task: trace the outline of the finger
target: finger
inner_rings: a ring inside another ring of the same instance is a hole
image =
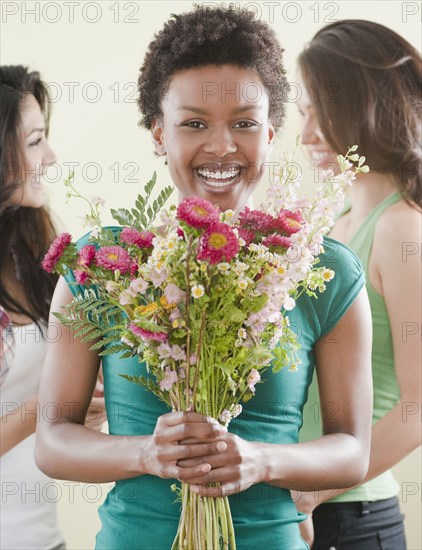
[[[218,441],[214,443],[190,445],[179,445],[173,447],[175,455],[174,459],[179,462],[181,460],[185,459],[189,459],[201,457],[207,457],[215,454],[224,453],[227,449],[227,443],[223,441]],[[205,463],[205,459],[201,458],[195,463],[189,467],[195,467],[199,465]]]
[[[198,440],[212,440],[227,434],[227,428],[216,423],[182,423],[167,429],[165,433],[168,435],[170,441],[180,443],[181,441],[193,439]]]
[[[206,463],[210,463],[213,469],[220,468],[228,464],[227,452],[223,452],[217,454],[205,456],[201,456],[196,458],[182,459],[177,461],[177,465],[183,468],[190,467],[194,467],[200,464]]]
[[[194,479],[199,480],[199,483],[203,483],[204,477],[208,474],[211,469],[211,465],[206,463],[192,468],[177,468],[176,476],[175,476],[178,480],[186,483],[188,479]]]

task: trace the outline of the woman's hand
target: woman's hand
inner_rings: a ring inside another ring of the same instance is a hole
[[[107,419],[105,404],[105,399],[102,397],[93,397],[88,409],[85,421],[85,426],[97,431],[101,431],[102,427],[104,423]]]
[[[164,478],[175,478],[185,482],[189,479],[194,479],[202,483],[207,483],[204,477],[209,473],[212,467],[209,461],[227,450],[227,442],[220,437],[227,433],[227,429],[212,418],[192,412],[172,412],[159,417],[153,434],[149,436],[145,445],[142,450],[142,470],[149,474]],[[180,463],[187,460],[192,462],[182,467]]]
[[[312,548],[314,541],[314,526],[313,524],[312,515],[309,515],[307,519],[299,524],[300,532],[301,536],[303,539],[309,546],[312,550]]]
[[[259,444],[245,440],[232,433],[227,433],[218,439],[227,445],[226,450],[220,453],[211,455],[204,455],[197,458],[185,458],[178,461],[178,465],[184,470],[190,470],[200,463],[210,465],[210,470],[199,477],[194,475],[183,474],[185,481],[191,484],[191,491],[203,496],[219,497],[244,491],[254,484],[265,480],[266,469],[262,452]],[[219,487],[210,487],[206,484],[221,482]]]
[[[319,493],[315,492],[304,492],[291,490],[291,495],[298,511],[308,515],[307,519],[299,524],[301,536],[306,543],[312,548],[314,541],[314,529],[312,517],[314,509],[322,502],[318,499]]]

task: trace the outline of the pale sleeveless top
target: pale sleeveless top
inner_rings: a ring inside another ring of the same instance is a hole
[[[0,521],[0,548],[5,550],[20,549],[18,550],[35,549],[51,550],[63,543],[64,539],[59,529],[57,519],[57,502],[60,497],[55,481],[43,474],[36,465],[34,459],[35,434],[32,434],[6,453],[0,459],[1,504]],[[38,394],[42,366],[45,358],[47,343],[43,338],[40,329],[33,323],[19,327],[13,327],[15,344],[13,364],[1,388],[0,399],[2,417]],[[31,410],[23,408],[22,414],[31,414]]]
[[[374,393],[373,424],[385,416],[397,403],[400,397],[400,393],[395,373],[392,334],[387,309],[384,299],[373,287],[369,279],[369,263],[375,230],[378,222],[383,213],[392,205],[402,199],[400,193],[396,192],[389,196],[372,210],[347,246],[354,251],[361,261],[366,275],[366,285],[371,309],[373,329],[372,366]],[[335,498],[330,502],[372,501],[390,498],[398,493],[400,487],[389,469],[375,478]],[[300,441],[307,441],[321,436],[321,429],[318,389],[315,375],[310,387],[308,401],[304,410],[304,421],[300,436]],[[350,210],[346,209],[343,214]]]

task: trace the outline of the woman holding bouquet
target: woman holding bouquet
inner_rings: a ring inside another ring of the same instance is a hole
[[[300,495],[297,501],[298,509],[312,515],[315,534],[314,550],[331,547],[358,550],[406,548],[403,521],[397,497],[399,487],[390,469],[421,444],[420,419],[418,414],[409,414],[421,404],[421,358],[420,337],[409,328],[421,325],[421,264],[418,252],[421,232],[421,100],[422,68],[420,54],[403,38],[384,26],[368,21],[346,20],[334,23],[320,30],[298,59],[303,93],[299,105],[304,122],[302,140],[319,169],[337,169],[336,157],[347,143],[360,143],[372,172],[359,175],[351,190],[350,203],[334,225],[331,236],[348,245],[360,258],[364,266],[373,321],[373,339],[372,360],[374,392],[373,424],[369,470],[363,482],[350,490],[338,489]],[[305,412],[301,439],[307,441],[320,436],[321,429],[314,417],[319,400],[317,385],[314,380]],[[312,520],[301,525],[305,538],[312,540]],[[329,102],[322,100],[330,90],[333,94]]]
[[[64,326],[62,339],[49,349],[42,389],[42,401],[61,404],[62,416],[54,422],[40,422],[35,458],[42,469],[55,477],[92,482],[117,482],[100,511],[102,528],[97,537],[97,548],[171,548],[179,521],[179,507],[169,489],[175,478],[188,483],[196,494],[215,496],[229,493],[237,548],[306,549],[297,524],[303,520],[290,497],[289,488],[314,489],[315,482],[343,487],[359,482],[366,473],[371,411],[370,350],[370,319],[361,266],[353,253],[327,238],[321,264],[335,269],[337,275],[317,301],[303,295],[289,317],[300,334],[300,367],[294,374],[286,369],[268,376],[265,384],[256,386],[256,396],[244,406],[244,412],[230,424],[230,433],[215,420],[192,412],[171,412],[152,393],[117,376],[122,373],[137,376],[146,369],[136,358],[123,359],[111,354],[103,360],[106,401],[111,435],[90,432],[82,426],[96,378],[99,361],[98,354],[76,339],[71,345]],[[244,208],[262,179],[276,131],[283,124],[287,87],[282,61],[282,51],[272,29],[245,10],[198,8],[191,12],[173,17],[150,44],[139,78],[141,125],[151,130],[157,154],[166,156],[169,171],[181,199],[195,195],[215,203],[223,210]],[[317,442],[297,444],[302,411],[315,362],[324,387],[325,433]],[[83,288],[59,281],[51,311],[58,311]],[[88,237],[82,238],[78,245],[87,244]],[[208,484],[221,483],[218,490]],[[73,403],[71,411],[64,403]]]

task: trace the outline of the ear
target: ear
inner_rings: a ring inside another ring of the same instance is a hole
[[[154,118],[152,122],[151,129],[152,136],[155,149],[156,153],[161,156],[164,156],[166,153],[164,142],[164,130],[163,123],[162,119],[156,119]]]
[[[270,151],[272,151],[274,143],[274,141],[276,133],[272,120],[269,121],[268,132],[268,142]]]

